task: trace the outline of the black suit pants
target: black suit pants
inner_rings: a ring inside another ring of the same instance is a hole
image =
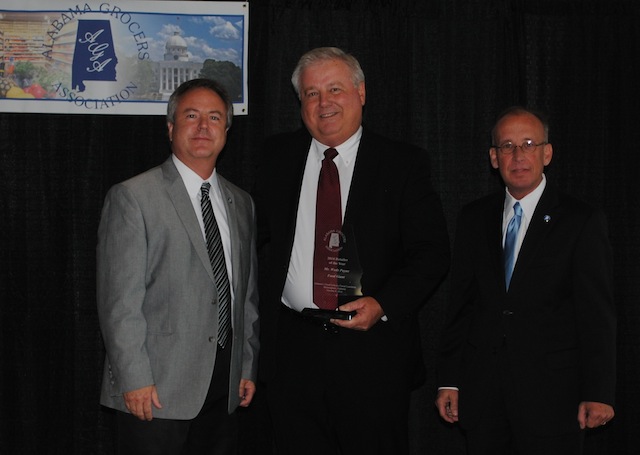
[[[536,428],[528,428],[523,425],[519,416],[526,411],[518,406],[518,400],[510,370],[506,347],[503,345],[497,352],[497,366],[487,394],[486,406],[479,424],[466,431],[468,450],[468,455],[581,455],[583,448],[584,432],[577,430],[573,432],[564,434],[548,435],[541,434]],[[549,412],[554,412],[553,403],[549,403]],[[461,389],[460,401],[464,401],[464,393]],[[576,423],[578,409],[576,404]]]
[[[410,395],[405,363],[401,359],[403,355],[385,356],[386,334],[373,332],[357,332],[343,329],[331,330],[304,320],[291,310],[282,309],[279,322],[276,378],[267,382],[267,398],[274,426],[275,441],[278,455],[317,455],[339,454],[343,455],[380,454],[404,455],[408,453],[408,412]]]
[[[237,452],[237,440],[238,432],[237,413],[228,414],[228,395],[231,342],[224,349],[218,348],[214,370],[206,399],[199,414],[193,420],[154,419],[150,421],[143,421],[130,414],[118,411],[116,416],[117,426],[117,443],[119,455],[231,455]]]

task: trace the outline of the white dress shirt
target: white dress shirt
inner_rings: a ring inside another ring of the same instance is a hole
[[[316,204],[318,180],[325,149],[331,148],[313,139],[307,156],[299,199],[294,240],[287,276],[283,292],[282,301],[286,306],[299,311],[307,307],[317,307],[313,302],[313,264],[315,237]],[[343,220],[345,212],[358,149],[362,132],[361,126],[356,133],[341,145],[334,147],[338,153],[334,160],[338,170],[340,182],[342,214]]]
[[[506,195],[504,204],[502,228],[502,244],[504,249],[507,227],[509,222],[514,215],[514,211],[513,207],[516,202],[519,202],[523,212],[521,218],[521,222],[515,247],[515,264],[517,260],[521,246],[538,203],[546,186],[546,178],[543,173],[541,182],[535,190],[528,194],[520,200],[515,199],[506,188],[505,191]]]

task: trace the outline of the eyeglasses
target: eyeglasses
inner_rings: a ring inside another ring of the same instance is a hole
[[[502,155],[509,155],[515,152],[515,150],[519,147],[521,148],[522,152],[526,154],[531,153],[536,150],[539,146],[548,144],[546,142],[542,142],[537,144],[532,140],[525,140],[520,146],[516,145],[511,142],[507,142],[499,146],[493,145]]]

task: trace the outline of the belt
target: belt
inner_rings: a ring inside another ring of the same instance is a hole
[[[329,333],[336,334],[340,332],[340,327],[337,326],[328,322],[324,322],[318,319],[302,315],[302,313],[287,306],[281,303],[281,311],[292,316],[295,319],[313,326],[317,327],[321,327],[325,332]]]

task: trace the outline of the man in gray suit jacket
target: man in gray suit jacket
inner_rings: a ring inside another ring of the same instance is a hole
[[[106,197],[98,234],[97,259],[97,292],[100,323],[107,354],[100,403],[116,410],[119,453],[156,454],[213,453],[227,454],[235,452],[237,443],[236,407],[249,405],[254,395],[259,344],[256,280],[255,219],[253,202],[248,194],[223,178],[215,171],[216,161],[226,142],[226,135],[233,117],[231,101],[224,90],[213,80],[197,79],[182,83],[169,100],[167,117],[172,156],[161,165],[111,188]],[[217,227],[221,241],[213,242],[212,226]],[[213,243],[221,246],[215,254],[211,252]],[[206,206],[212,207],[213,216],[208,216]]]

